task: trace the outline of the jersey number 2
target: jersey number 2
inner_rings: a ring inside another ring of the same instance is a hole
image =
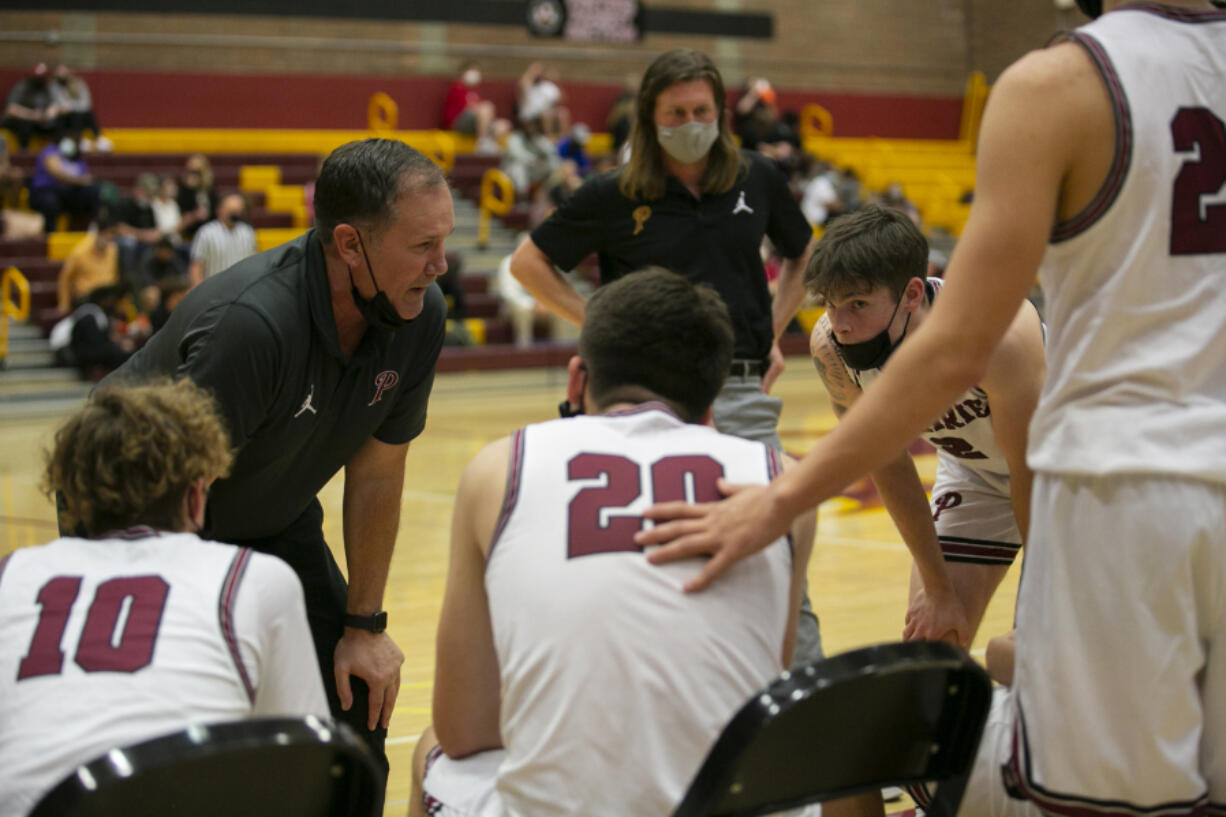
[[[1170,125],[1175,151],[1180,152],[1195,152],[1195,157],[1185,161],[1175,181],[1173,191],[1170,255],[1189,255],[1226,253],[1226,202],[1210,203],[1205,199],[1216,195],[1226,184],[1226,124],[1211,111],[1201,107],[1179,108]]]
[[[604,513],[610,509],[626,508],[642,494],[639,463],[619,455],[583,453],[568,462],[568,480],[573,481],[605,477],[605,485],[581,489],[571,501],[568,510],[568,558],[613,552],[642,550],[632,538],[642,525],[642,518],[636,515]],[[656,503],[690,499],[694,502],[711,502],[721,499],[716,483],[723,474],[723,466],[711,457],[698,455],[680,455],[662,458],[651,465],[652,500]]]
[[[88,611],[75,654],[75,663],[87,672],[134,672],[151,663],[155,643],[170,586],[159,576],[138,576],[111,579],[99,585]],[[37,600],[42,609],[29,650],[19,666],[17,680],[61,673],[65,655],[60,646],[70,613],[80,591],[81,577],[61,576],[49,580],[40,590]],[[123,625],[118,627],[122,615]]]

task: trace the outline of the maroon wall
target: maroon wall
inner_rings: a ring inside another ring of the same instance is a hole
[[[437,128],[450,77],[258,75],[105,71],[82,72],[90,85],[102,128],[259,128],[364,129],[367,125],[367,105],[372,94],[379,91],[389,94],[399,105],[399,128],[409,130]],[[818,93],[783,89],[779,95],[780,108],[798,110],[808,102],[819,102],[832,113],[837,136],[875,136],[893,138],[957,138],[962,98]],[[620,88],[614,84],[562,83],[574,121],[585,121],[596,131],[606,131],[605,117]],[[506,80],[485,82],[478,90],[494,101],[501,117],[511,114],[515,84]],[[0,68],[0,92],[5,92],[20,78],[22,71]]]

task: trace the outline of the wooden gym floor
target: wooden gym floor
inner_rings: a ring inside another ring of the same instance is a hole
[[[466,463],[482,446],[524,424],[556,417],[556,406],[564,391],[565,375],[562,369],[441,374],[436,380],[426,431],[411,447],[407,463],[400,532],[385,601],[392,635],[405,653],[401,692],[387,742],[391,771],[385,815],[405,815],[410,785],[410,760],[418,736],[429,722],[433,663],[433,640],[445,577],[449,525],[455,487]],[[887,515],[864,484],[856,485],[844,496],[821,505],[816,545],[809,572],[811,598],[819,615],[827,655],[901,637],[910,559]],[[51,503],[37,492],[43,451],[61,417],[0,422],[0,556],[16,548],[49,541],[57,535]],[[821,385],[806,358],[794,357],[773,392],[785,400],[779,433],[788,452],[801,455],[836,423]],[[981,660],[987,639],[1010,628],[1018,571],[1015,564],[989,608],[972,653]],[[336,549],[340,543],[341,480],[338,475],[322,492],[327,537]],[[935,469],[934,456],[917,456],[920,473],[929,486]],[[886,811],[898,811],[902,806],[890,803]]]

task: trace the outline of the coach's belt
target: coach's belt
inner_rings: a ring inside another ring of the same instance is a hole
[[[768,364],[764,361],[760,360],[734,359],[731,363],[729,376],[750,377],[760,377],[764,375],[768,368]]]

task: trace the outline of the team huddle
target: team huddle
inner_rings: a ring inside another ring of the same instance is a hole
[[[432,723],[416,746],[409,815],[670,815],[730,715],[784,669],[824,657],[805,583],[819,503],[868,473],[914,562],[903,637],[970,644],[1010,563],[1024,558],[1013,632],[991,634],[987,667],[999,684],[960,812],[965,815],[1226,814],[1226,242],[1226,10],[1206,1],[1131,4],[1077,0],[1093,21],[1017,62],[1001,75],[983,117],[973,210],[944,279],[926,277],[927,240],[904,213],[872,206],[834,221],[817,242],[774,166],[731,140],[721,77],[707,56],[687,48],[663,54],[646,70],[636,103],[630,162],[588,182],[520,244],[510,270],[542,304],[581,327],[577,352],[568,365],[564,416],[515,430],[475,455],[457,487],[436,653]],[[323,164],[315,191],[316,227],[297,240],[247,259],[193,288],[165,326],[61,426],[48,457],[44,488],[57,499],[62,539],[0,559],[0,817],[24,817],[65,774],[110,749],[197,724],[268,715],[329,717],[353,726],[388,773],[385,741],[404,662],[383,610],[410,442],[422,434],[447,312],[435,280],[447,270],[443,246],[455,223],[447,180],[430,160],[396,140],[370,139],[338,147]],[[777,341],[806,295],[826,308],[810,336],[811,359],[840,423],[799,461],[784,455],[777,431],[781,402],[768,393],[784,364]],[[343,468],[343,574],[324,538],[319,490]],[[557,272],[595,252],[602,285],[586,300]],[[937,476],[929,499],[907,449],[919,437],[937,449]],[[883,814],[876,792],[822,804],[834,816]],[[786,258],[773,296],[757,252],[765,236]],[[1042,317],[1026,298],[1037,276],[1046,300]]]

